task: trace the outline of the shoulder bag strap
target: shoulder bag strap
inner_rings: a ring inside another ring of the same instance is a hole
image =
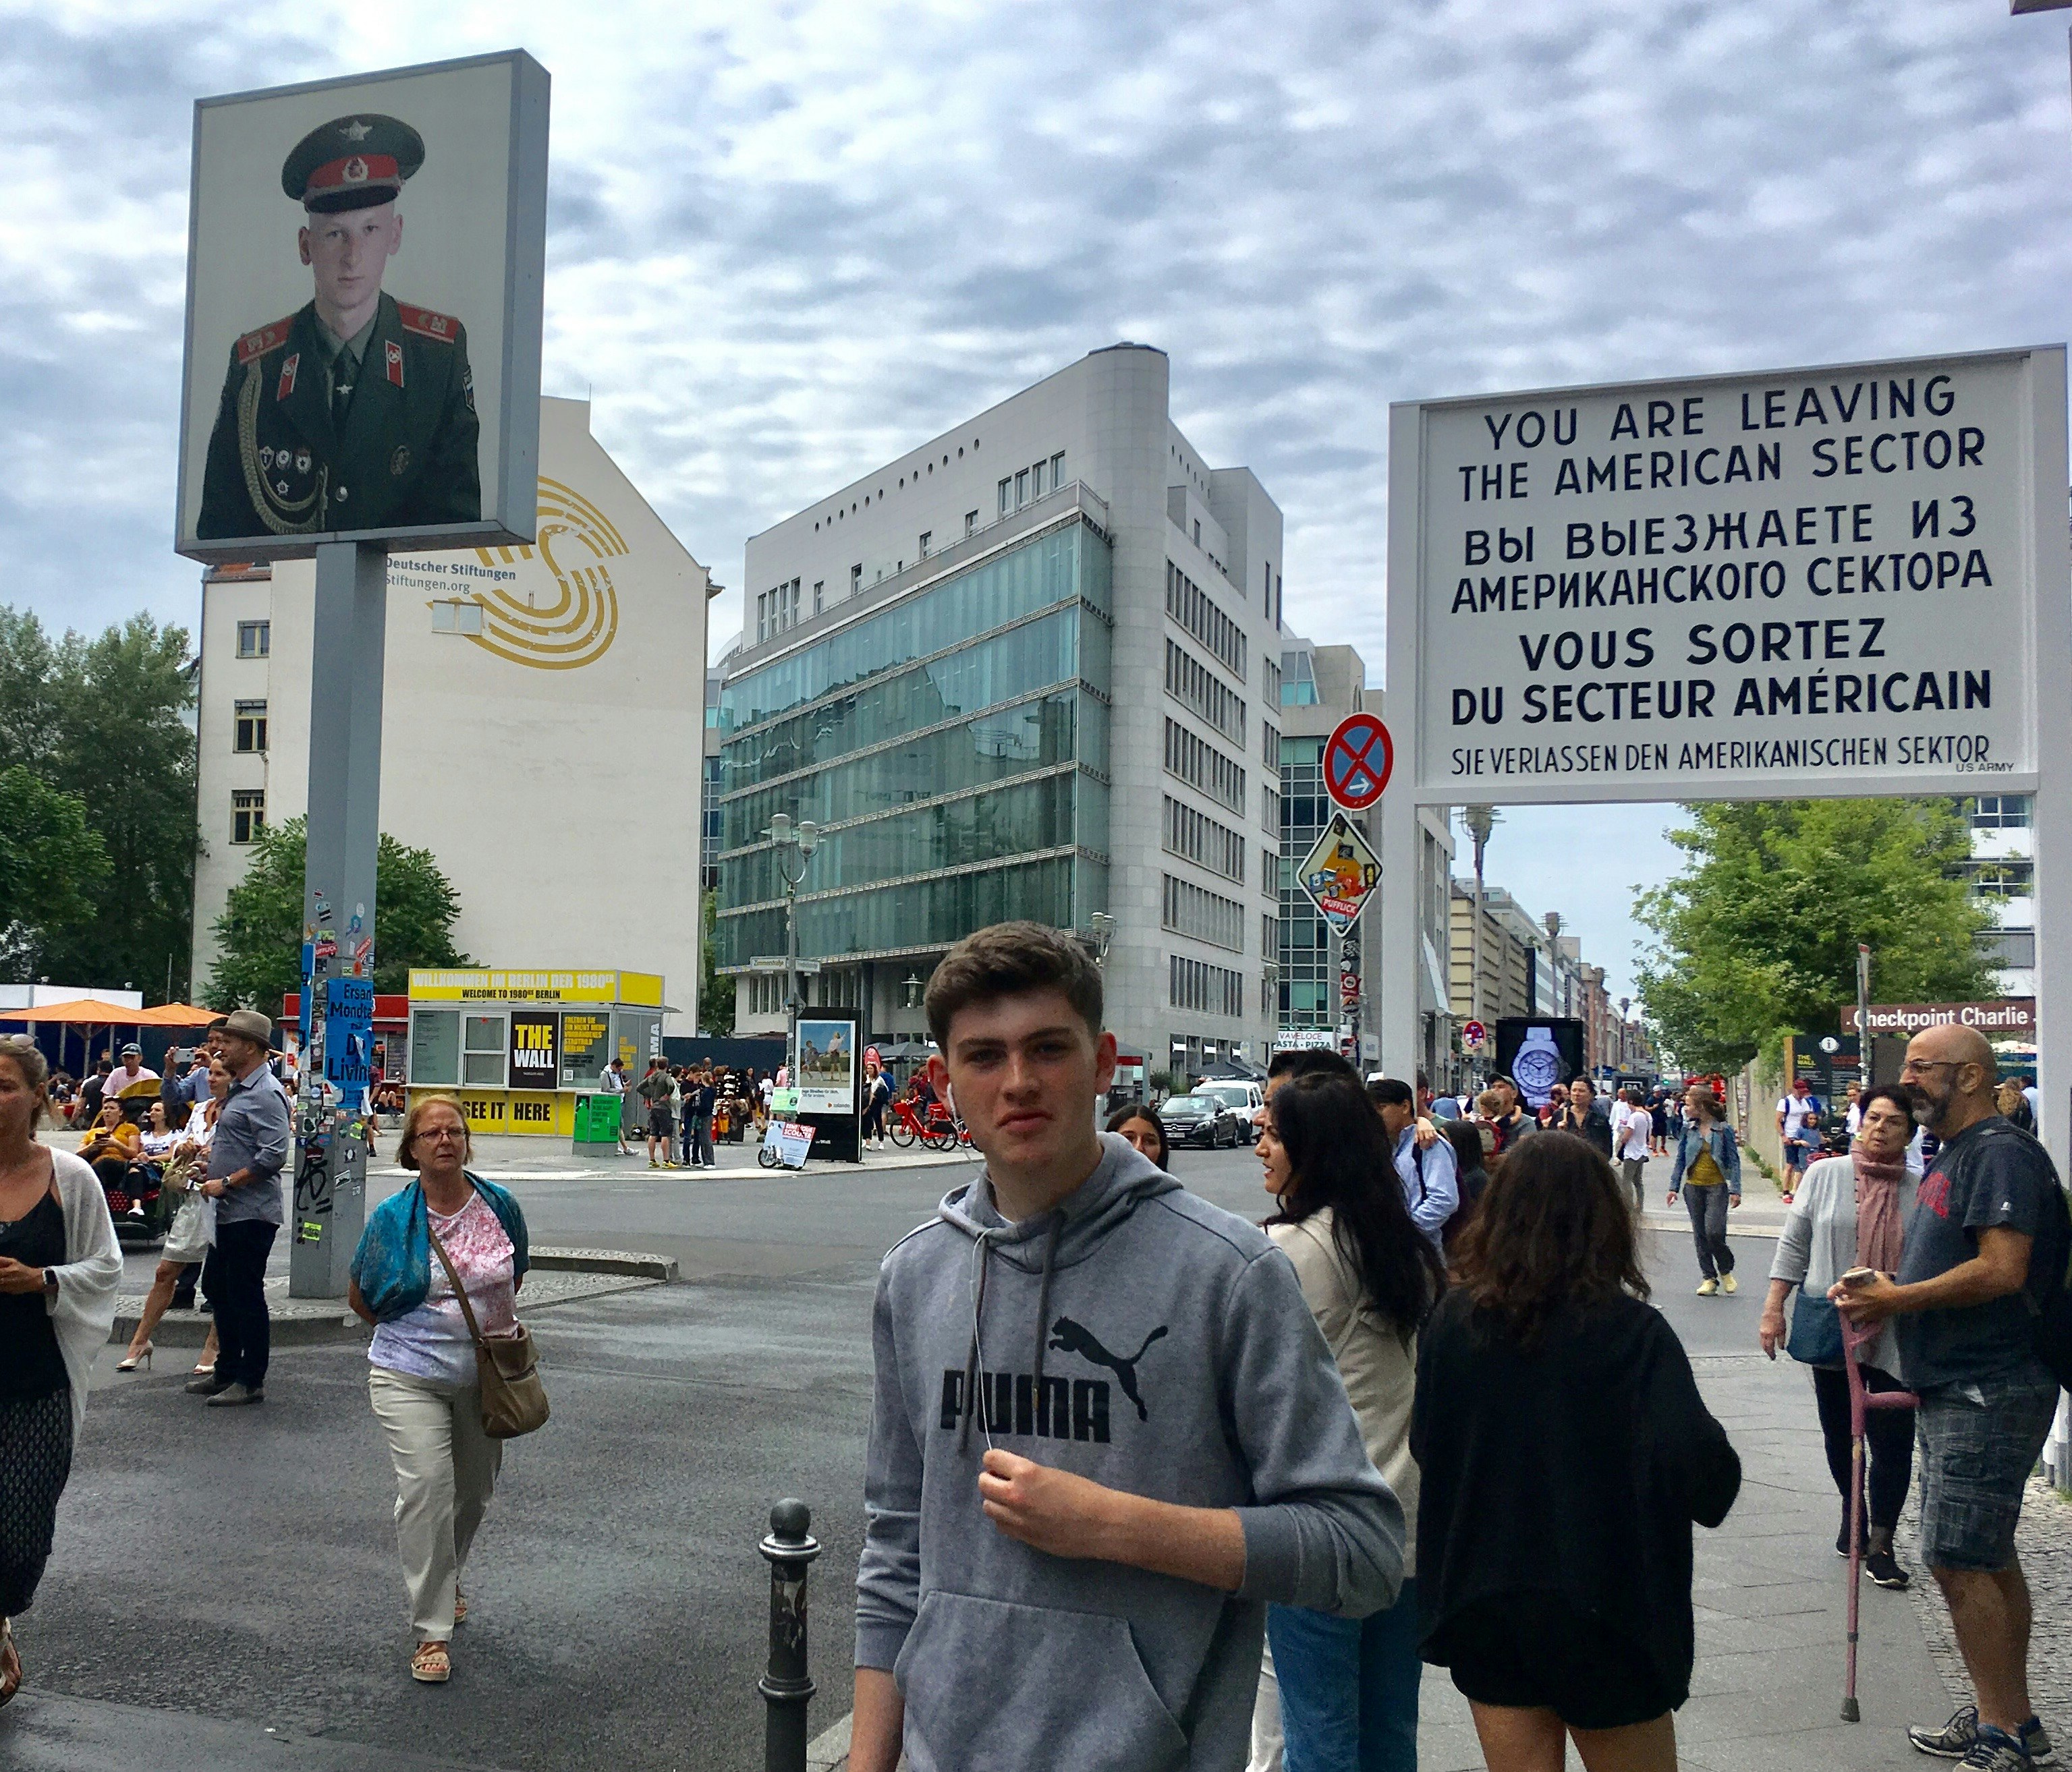
[[[427,1234],[431,1249],[437,1255],[453,1286],[472,1341],[480,1356],[488,1358],[482,1335],[462,1282],[436,1233],[430,1229],[427,1207]]]

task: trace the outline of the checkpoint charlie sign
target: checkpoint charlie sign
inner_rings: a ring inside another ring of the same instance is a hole
[[[2065,487],[2038,480],[2037,427],[2063,428],[2061,353],[2021,351],[1436,402],[1396,408],[1392,443],[1414,470],[1415,556],[1391,559],[1392,706],[1400,598],[1414,601],[1416,777],[1422,800],[1671,798],[2028,787],[2037,768],[2033,633],[2040,505],[2053,506],[2051,544],[2065,552]]]

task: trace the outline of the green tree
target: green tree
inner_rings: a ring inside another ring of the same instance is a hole
[[[34,615],[0,609],[0,742],[10,762],[26,766],[49,787],[84,801],[88,826],[101,836],[108,868],[87,890],[93,913],[54,933],[39,958],[41,970],[88,985],[132,986],[154,997],[169,988],[175,998],[187,991],[195,855],[195,739],[185,720],[195,695],[187,630],[140,614],[92,639],[70,632],[53,645]]]
[[[718,970],[716,928],[717,905],[717,894],[709,892],[704,894],[702,912],[701,973],[698,1002],[699,1025],[709,1032],[720,1035],[731,1031],[734,1024],[735,978]]]
[[[1664,1045],[1687,1069],[1733,1073],[1784,1032],[1832,1026],[1843,1006],[1854,1003],[1857,943],[1872,945],[1877,994],[1884,1001],[1953,999],[1985,995],[1992,988],[1993,972],[1977,946],[1988,921],[1959,872],[1971,849],[1967,820],[1951,801],[1875,798],[1704,804],[1684,806],[1690,827],[1670,832],[1671,840],[1691,859],[1682,873],[1658,889],[1635,892],[1634,917],[1655,938],[1638,974],[1642,998]]]
[[[54,942],[88,921],[94,914],[94,894],[110,870],[101,835],[89,827],[85,804],[78,796],[55,790],[26,767],[17,764],[0,770],[0,962],[28,978],[45,974],[44,957]]]
[[[274,1014],[283,995],[299,990],[306,846],[306,822],[298,817],[258,835],[245,879],[231,890],[212,929],[220,947],[205,994],[212,1007],[254,1007]],[[384,832],[377,851],[375,987],[380,993],[405,992],[411,967],[466,966],[475,963],[455,948],[451,933],[459,911],[459,896],[428,849],[407,847]]]

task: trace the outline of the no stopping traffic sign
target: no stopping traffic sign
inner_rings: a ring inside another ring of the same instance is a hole
[[[1348,716],[1333,731],[1324,751],[1324,775],[1327,792],[1334,802],[1347,810],[1363,811],[1378,802],[1393,770],[1393,744],[1384,723],[1375,715],[1362,712]]]

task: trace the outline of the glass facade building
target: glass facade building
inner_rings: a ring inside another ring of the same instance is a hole
[[[801,955],[823,960],[880,958],[942,949],[976,926],[1014,917],[1080,929],[1107,905],[1110,846],[1111,553],[1106,538],[1076,514],[1069,520],[930,582],[729,680],[720,692],[718,964],[736,968],[785,950],[784,886],[767,833],[773,814],[818,821],[823,831],[797,894]]]

